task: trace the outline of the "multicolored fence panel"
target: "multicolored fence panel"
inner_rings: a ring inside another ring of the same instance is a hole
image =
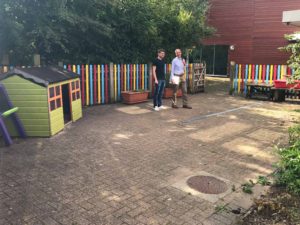
[[[81,85],[81,97],[83,106],[90,106],[100,104],[104,104],[113,103],[121,101],[121,91],[144,90],[150,90],[149,70],[151,69],[148,64],[116,64],[78,65],[72,65],[64,65],[64,68],[80,75]],[[192,82],[193,64],[188,64],[186,67],[186,78],[188,89]],[[0,75],[14,68],[13,66],[0,66]],[[171,73],[171,64],[165,64],[165,73]],[[154,82],[152,82],[152,87],[154,91]]]
[[[250,83],[256,83],[260,84],[261,83],[272,84],[276,80],[280,80],[286,78],[283,76],[288,75],[290,75],[294,72],[286,65],[264,65],[244,64],[236,64],[234,70],[234,75],[232,87],[234,88],[235,93],[242,94],[242,93],[246,94],[248,90],[247,89],[247,84]]]
[[[138,90],[149,90],[149,73],[147,64],[113,64],[112,67],[108,64],[100,64],[98,65],[64,65],[65,69],[72,71],[80,75],[81,84],[81,88],[82,104],[87,106],[91,105],[112,103],[121,101],[121,91]]]

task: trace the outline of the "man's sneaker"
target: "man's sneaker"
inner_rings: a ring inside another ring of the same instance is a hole
[[[172,108],[176,109],[180,108],[176,105],[172,105]]]
[[[188,105],[183,105],[183,108],[190,109],[192,109],[192,107]]]
[[[166,109],[166,107],[162,105],[158,107],[161,111],[161,109]]]
[[[154,111],[159,111],[159,107],[157,106],[155,106],[154,109]]]

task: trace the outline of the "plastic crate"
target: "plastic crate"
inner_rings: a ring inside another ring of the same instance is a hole
[[[275,88],[287,88],[287,84],[285,80],[275,80],[274,83]]]
[[[286,80],[275,80],[274,83],[274,87],[277,88],[289,88],[289,89],[291,88],[300,89],[300,81],[298,80],[295,81],[295,83],[290,83],[292,84],[287,83]]]

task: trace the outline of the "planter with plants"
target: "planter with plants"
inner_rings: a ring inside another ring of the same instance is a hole
[[[163,98],[171,98],[173,95],[173,84],[170,83],[170,73],[167,73],[166,76],[166,84],[163,96]],[[177,97],[182,97],[182,92],[181,88],[179,89],[178,89],[177,93]]]
[[[148,100],[149,92],[150,91],[144,90],[136,90],[132,91],[124,91],[121,93],[122,97],[123,103],[128,104],[134,104],[144,102]]]

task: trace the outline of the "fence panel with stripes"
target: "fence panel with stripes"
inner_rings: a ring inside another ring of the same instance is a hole
[[[150,76],[151,64],[107,64],[85,65],[64,65],[64,68],[80,75],[81,85],[81,93],[82,105],[89,106],[99,104],[105,104],[119,102],[121,101],[121,92],[124,91],[147,90],[154,90],[154,81],[151,86]],[[192,82],[192,78],[193,64],[186,65],[186,78],[188,89]],[[14,66],[1,66],[0,69],[2,73],[10,70],[14,68]],[[168,75],[171,73],[171,64],[165,64],[165,71]],[[31,66],[23,66],[24,68]]]
[[[113,64],[111,69],[110,64],[103,64],[101,65],[64,65],[65,68],[74,72],[80,75],[81,84],[81,88],[82,104],[87,105],[104,104],[117,102],[121,101],[121,91],[138,90],[149,90],[149,73],[147,64]]]
[[[290,75],[294,72],[286,65],[263,65],[243,64],[236,64],[234,68],[234,74],[232,87],[234,88],[234,92],[240,94],[244,93],[245,95],[247,92],[247,84],[250,83],[256,83],[260,84],[261,83],[272,84],[276,80],[281,80],[285,78],[285,75]]]

